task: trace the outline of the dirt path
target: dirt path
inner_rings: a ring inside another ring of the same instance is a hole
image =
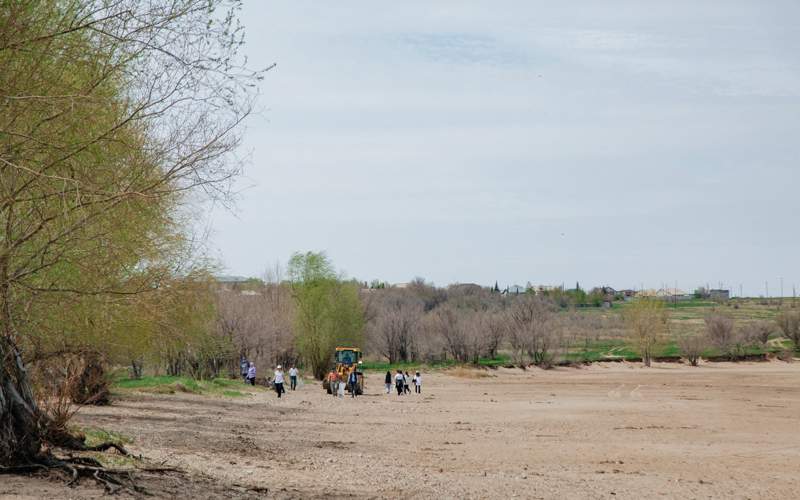
[[[369,374],[367,396],[339,400],[327,395],[316,385],[308,385],[280,400],[271,392],[240,399],[222,399],[185,395],[132,395],[107,408],[85,409],[79,423],[121,432],[135,439],[131,451],[190,471],[191,483],[174,478],[149,478],[144,482],[160,496],[193,496],[244,498],[265,495],[249,488],[268,488],[270,496],[284,497],[549,498],[640,498],[644,497],[707,498],[796,498],[800,483],[800,364],[771,363],[709,364],[696,369],[669,363],[647,369],[625,364],[603,364],[580,369],[492,371],[488,377],[474,378],[443,373],[426,374],[423,394],[400,397],[383,394],[382,374]],[[0,494],[24,493],[34,497],[89,497],[103,492],[89,488],[69,489],[54,481],[23,478],[0,482]]]

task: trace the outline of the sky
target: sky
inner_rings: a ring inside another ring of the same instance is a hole
[[[242,18],[247,34],[246,54],[255,68],[278,63],[261,84],[258,111],[247,123],[242,151],[247,161],[234,210],[215,209],[208,217],[211,251],[228,274],[258,276],[296,251],[324,251],[345,275],[364,281],[406,282],[419,276],[440,285],[475,282],[484,285],[536,284],[658,288],[666,285],[691,291],[699,285],[730,287],[736,294],[777,295],[783,278],[785,296],[800,282],[798,200],[800,176],[800,2],[775,0],[633,1],[466,1],[342,2],[245,0]]]

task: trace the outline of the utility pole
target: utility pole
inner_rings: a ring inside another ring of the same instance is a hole
[[[780,291],[781,293],[780,298],[780,302],[781,306],[783,304],[784,290],[783,281],[783,277],[780,277]]]
[[[677,309],[678,295],[677,291],[678,287],[678,283],[676,279],[675,284],[675,286],[673,291],[674,295],[674,305],[675,309]]]
[[[767,304],[769,305],[770,300],[769,299],[769,288],[768,281],[765,281],[765,287]]]

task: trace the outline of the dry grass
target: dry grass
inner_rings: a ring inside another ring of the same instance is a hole
[[[479,379],[493,377],[494,375],[489,373],[486,369],[477,367],[458,366],[444,371],[443,373],[454,377],[468,379]]]

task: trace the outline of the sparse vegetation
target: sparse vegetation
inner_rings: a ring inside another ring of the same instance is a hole
[[[641,356],[645,365],[649,367],[654,356],[656,347],[663,341],[667,328],[667,319],[663,301],[658,299],[640,298],[625,310],[623,315],[631,344],[635,347]]]

